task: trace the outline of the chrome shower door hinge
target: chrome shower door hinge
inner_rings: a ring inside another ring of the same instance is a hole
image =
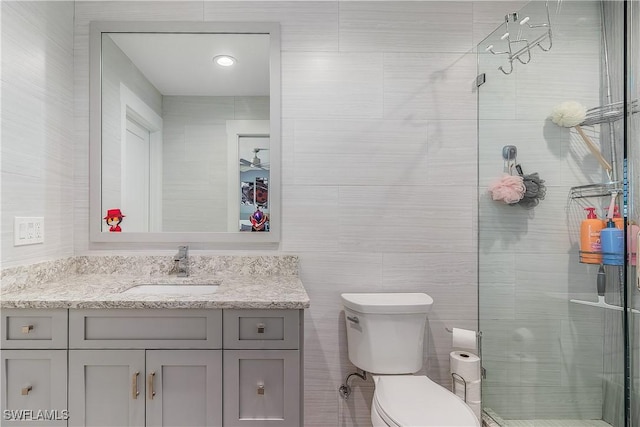
[[[480,73],[476,78],[476,87],[479,87],[486,82],[486,73]]]

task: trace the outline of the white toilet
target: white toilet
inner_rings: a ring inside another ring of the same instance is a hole
[[[373,375],[375,389],[371,410],[371,419],[374,427],[479,427],[480,423],[470,408],[455,394],[424,376],[410,375],[422,369],[423,357],[423,343],[427,314],[434,302],[429,295],[422,293],[346,293],[341,295],[345,313],[349,359],[357,367]]]

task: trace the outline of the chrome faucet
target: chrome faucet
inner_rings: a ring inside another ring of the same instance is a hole
[[[176,264],[177,276],[180,277],[185,277],[189,276],[189,265],[188,254],[189,246],[178,246],[178,253],[175,255],[174,260]]]

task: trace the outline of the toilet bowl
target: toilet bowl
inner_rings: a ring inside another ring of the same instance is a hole
[[[374,427],[479,427],[480,423],[469,406],[455,394],[423,375],[413,375],[421,369],[423,364],[423,347],[427,315],[433,303],[432,297],[423,293],[346,293],[341,295],[345,316],[349,359],[357,367],[373,375],[375,388],[371,409],[371,420]]]
[[[375,390],[371,410],[371,419],[373,427],[479,427],[480,424],[470,407],[454,394],[425,376],[411,375],[395,375],[391,376],[374,376]]]

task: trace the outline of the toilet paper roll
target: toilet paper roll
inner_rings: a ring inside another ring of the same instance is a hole
[[[457,328],[453,328],[452,331],[453,338],[453,342],[452,346],[454,350],[469,351],[467,352],[477,353],[477,335],[476,331],[469,330]]]
[[[481,397],[481,380],[474,381],[470,382],[466,382],[466,397],[465,394],[465,383],[458,377],[453,377],[453,392],[459,397],[467,402],[476,401],[480,401]]]
[[[480,358],[476,355],[472,353],[464,351],[454,351],[450,353],[450,370],[451,374],[455,374],[463,378],[468,384],[481,379],[480,368],[481,370],[480,362]]]

